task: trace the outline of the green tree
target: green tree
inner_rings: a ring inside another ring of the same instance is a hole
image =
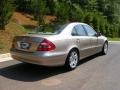
[[[85,14],[84,18],[84,22],[90,25],[92,25],[93,18],[93,14],[90,12],[86,11]]]
[[[31,0],[15,0],[16,7],[17,11],[27,12],[27,13],[31,12]]]
[[[68,18],[72,21],[77,21],[82,22],[84,17],[84,13],[81,7],[77,4],[73,4],[72,9],[70,10],[72,10],[70,15],[69,13],[70,17],[69,15],[70,18]]]
[[[97,0],[88,0],[86,6],[87,9],[93,12],[97,10],[98,6],[97,8]]]
[[[100,16],[99,15],[95,13],[93,17],[92,24],[97,32],[100,32],[100,29],[99,31],[100,27]]]
[[[44,16],[46,13],[46,2],[43,0],[32,0],[31,2],[31,6],[33,10],[33,14],[36,20],[38,20],[38,25],[43,24],[45,24],[44,20]]]
[[[105,26],[106,22],[103,16],[102,15],[100,22],[100,32],[105,35],[106,33],[106,31]]]
[[[57,18],[58,22],[76,21],[84,22],[89,24],[93,26],[96,30],[101,32],[106,35],[112,37],[119,36],[120,38],[120,0],[14,0],[19,3],[16,3],[18,11],[20,9],[22,11],[28,12],[28,11],[32,13],[37,21],[39,22],[39,26],[41,24],[45,24],[44,19],[44,15],[48,14],[51,15],[55,15]],[[3,0],[0,1],[0,2],[3,1]],[[8,6],[3,6],[6,7]],[[52,22],[55,23],[57,22]]]
[[[56,0],[48,0],[46,1],[46,5],[47,7],[49,12],[48,13],[52,15],[54,15],[55,11],[55,8]]]
[[[68,3],[64,3],[56,0],[55,5],[55,14],[58,18],[58,21],[61,22],[67,22],[69,19],[69,15],[70,7]]]
[[[120,25],[119,23],[118,32],[120,38]]]
[[[13,0],[0,0],[0,29],[5,30],[5,25],[8,24],[9,21],[11,17],[14,10]]]

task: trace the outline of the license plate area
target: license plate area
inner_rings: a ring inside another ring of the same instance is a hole
[[[30,49],[31,44],[27,42],[17,42],[19,48],[21,49],[25,49],[26,50]]]

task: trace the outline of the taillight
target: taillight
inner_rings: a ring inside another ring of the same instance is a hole
[[[39,45],[37,49],[37,51],[50,51],[55,49],[56,48],[54,44],[50,41],[46,39],[44,39]]]

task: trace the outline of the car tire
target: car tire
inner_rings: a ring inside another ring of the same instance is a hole
[[[65,67],[69,70],[73,70],[77,67],[79,60],[79,55],[77,50],[75,49],[74,49],[70,51],[68,55],[66,60]]]
[[[108,42],[105,42],[103,46],[102,53],[101,51],[102,55],[106,55],[108,51]]]

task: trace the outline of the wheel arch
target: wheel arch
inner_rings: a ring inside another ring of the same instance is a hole
[[[75,47],[70,48],[68,51],[66,59],[68,58],[69,53],[73,50],[77,50],[79,58],[80,60],[80,52],[78,48],[79,47],[73,46]]]
[[[74,70],[77,66],[78,64],[78,62],[75,68],[70,68],[69,64],[68,66],[69,61],[68,60],[70,53],[74,50],[76,50],[78,54],[78,61],[79,63],[80,58],[79,60],[80,56],[80,53],[78,48],[76,47],[74,47],[70,49],[67,55],[64,66],[69,70]]]

